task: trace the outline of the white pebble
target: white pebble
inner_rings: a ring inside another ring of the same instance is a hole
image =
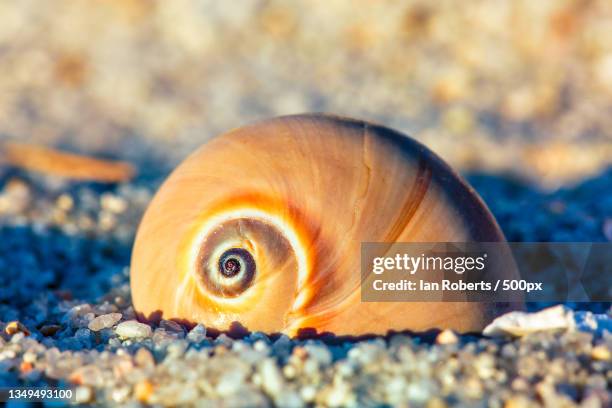
[[[337,407],[350,405],[352,398],[352,394],[349,385],[343,382],[337,382],[333,387],[327,395],[326,402],[328,406],[333,407]]]
[[[239,370],[232,370],[223,374],[219,380],[216,386],[216,390],[219,395],[225,397],[237,393],[243,385],[246,374]]]
[[[80,386],[75,389],[75,402],[79,404],[87,403],[91,401],[93,396],[93,393],[91,388],[87,386]]]
[[[487,336],[510,336],[521,337],[528,334],[541,331],[570,330],[575,329],[575,322],[574,315],[572,310],[562,305],[557,305],[535,313],[518,312],[518,311],[508,313],[497,318],[483,330],[483,334]]]
[[[89,329],[95,332],[102,330],[106,328],[109,328],[116,324],[122,317],[122,313],[111,313],[103,315],[94,318],[88,325]]]
[[[284,386],[284,381],[281,373],[275,361],[271,359],[266,359],[261,363],[260,367],[260,371],[264,390],[270,395],[274,396],[278,395]]]
[[[312,344],[308,344],[303,348],[308,352],[308,356],[316,361],[321,366],[326,366],[332,364],[332,355],[328,348],[324,346]]]
[[[436,343],[439,344],[444,345],[455,344],[457,343],[459,339],[458,337],[452,330],[446,329],[439,333],[437,337],[436,338]]]
[[[118,335],[125,338],[144,337],[150,337],[152,333],[151,327],[147,325],[134,320],[123,322],[118,325],[115,330]]]
[[[106,210],[117,214],[122,213],[126,210],[127,206],[127,202],[121,197],[107,193],[102,195],[101,200],[101,204],[102,208]]]
[[[189,332],[187,336],[187,340],[194,343],[199,343],[205,340],[207,331],[205,326],[198,324]]]
[[[306,385],[300,390],[300,394],[302,398],[305,402],[311,402],[315,399],[317,392],[316,388],[312,385]]]

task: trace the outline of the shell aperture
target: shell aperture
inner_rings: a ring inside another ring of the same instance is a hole
[[[504,241],[503,235],[489,211],[474,191],[454,172],[428,149],[408,137],[387,128],[355,120],[314,114],[284,117],[265,121],[231,131],[208,142],[178,166],[159,190],[146,212],[138,232],[132,257],[131,284],[134,306],[145,318],[160,313],[164,319],[180,319],[226,331],[235,321],[251,331],[280,332],[295,335],[303,328],[339,335],[383,334],[389,331],[451,328],[462,331],[478,330],[508,305],[460,302],[360,302],[360,250],[362,242],[423,242]]]

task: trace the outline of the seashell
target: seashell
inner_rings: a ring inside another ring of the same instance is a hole
[[[494,304],[459,302],[360,302],[360,247],[362,242],[420,242],[503,241],[504,237],[494,219],[474,190],[434,154],[419,143],[391,129],[355,120],[316,114],[276,118],[234,130],[208,142],[177,167],[159,190],[145,213],[134,244],[131,272],[131,289],[135,309],[146,318],[158,316],[201,324],[220,330],[229,330],[235,322],[252,331],[281,332],[294,335],[308,329],[340,335],[382,334],[393,331],[439,328],[460,331],[480,330],[496,315],[503,311]]]

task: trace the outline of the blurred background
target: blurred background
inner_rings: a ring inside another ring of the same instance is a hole
[[[155,157],[167,170],[209,137],[258,119],[308,111],[323,111],[372,120],[399,129],[425,143],[460,170],[512,174],[546,190],[571,185],[605,171],[612,161],[612,3],[606,0],[426,1],[273,1],[253,0],[234,2],[174,0],[170,1],[136,0],[59,0],[48,2],[26,0],[0,3],[0,137],[131,160],[138,164]]]

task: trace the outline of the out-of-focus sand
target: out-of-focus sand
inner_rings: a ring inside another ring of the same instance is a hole
[[[135,159],[148,156],[150,146],[173,163],[211,136],[260,118],[309,111],[325,111],[377,121],[414,135],[460,169],[516,173],[549,188],[597,174],[612,163],[612,3],[606,0],[474,1],[297,1],[247,1],[235,2],[195,1],[109,0],[103,1],[67,0],[47,1],[0,2],[0,136]]]

